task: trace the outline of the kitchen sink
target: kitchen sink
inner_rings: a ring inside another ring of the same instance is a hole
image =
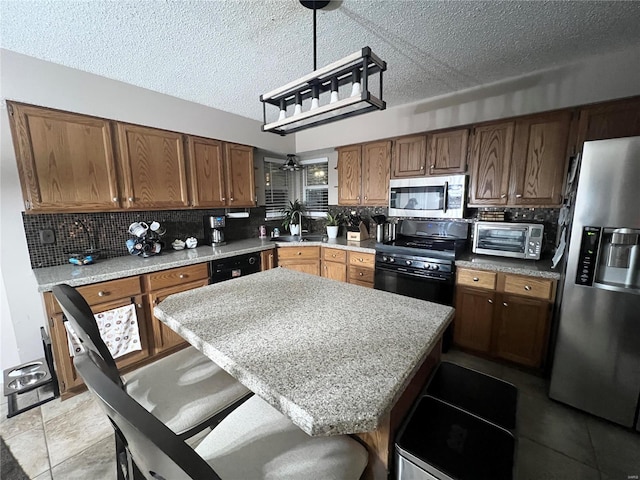
[[[319,242],[323,240],[323,235],[306,235],[301,238],[297,235],[293,236],[282,236],[271,238],[271,241],[280,242]]]

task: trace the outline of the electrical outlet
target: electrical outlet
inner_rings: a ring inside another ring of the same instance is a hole
[[[39,231],[40,243],[43,245],[51,245],[55,244],[55,234],[53,230],[51,229],[43,229]]]

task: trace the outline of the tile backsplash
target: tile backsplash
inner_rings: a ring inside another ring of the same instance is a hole
[[[217,209],[200,210],[132,211],[122,212],[53,214],[23,214],[23,221],[32,268],[37,268],[68,264],[69,254],[81,253],[90,248],[100,249],[100,258],[110,258],[129,255],[125,242],[132,237],[128,232],[130,223],[142,221],[149,223],[156,220],[167,230],[162,239],[165,243],[165,248],[169,248],[172,241],[177,238],[184,240],[188,237],[195,237],[201,245],[205,237],[203,218],[210,215],[223,215],[225,210]],[[469,210],[467,222],[475,222],[479,210],[504,211],[507,221],[524,221],[543,222],[545,226],[545,252],[552,252],[555,247],[559,209],[516,208],[488,208]],[[266,225],[268,236],[277,226],[283,235],[287,234],[282,228],[280,220],[265,221],[265,208],[250,208],[249,218],[227,218],[224,232],[227,241],[258,237],[259,225]],[[375,224],[372,219],[372,215],[387,214],[387,207],[348,207],[330,206],[330,212],[348,214],[355,210],[368,224],[370,237],[375,237]],[[324,232],[324,220],[305,218],[304,227],[311,233]],[[55,244],[41,244],[41,230],[52,230],[55,237]],[[345,230],[342,226],[339,235],[345,235]]]

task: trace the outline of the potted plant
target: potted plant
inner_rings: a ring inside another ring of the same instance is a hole
[[[344,215],[341,213],[337,213],[333,215],[329,212],[327,212],[326,217],[326,225],[328,238],[333,239],[337,238],[339,228],[344,222]]]
[[[301,227],[298,222],[302,220],[302,215],[304,212],[304,205],[297,199],[292,202],[290,201],[288,206],[281,210],[281,213],[283,213],[283,218],[282,225],[285,229],[289,228],[291,235],[297,235],[301,232]]]

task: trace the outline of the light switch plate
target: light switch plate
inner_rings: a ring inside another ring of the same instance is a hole
[[[55,234],[53,230],[51,229],[41,229],[39,231],[40,243],[43,245],[50,245],[55,244]]]

